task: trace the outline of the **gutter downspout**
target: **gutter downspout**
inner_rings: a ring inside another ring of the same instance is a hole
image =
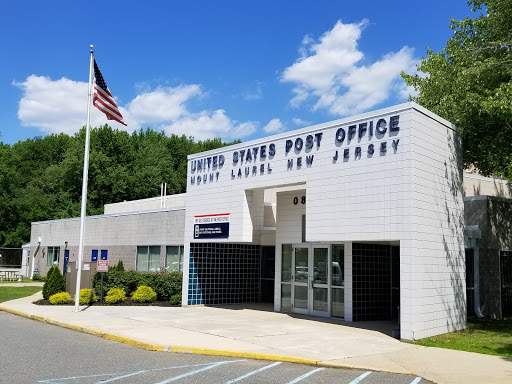
[[[474,283],[474,309],[475,315],[479,318],[483,318],[484,316],[481,311],[480,304],[480,287],[479,264],[479,247],[476,240],[481,239],[481,231],[477,225],[473,225],[471,226],[466,226],[464,229],[464,234],[466,246],[467,248],[471,248],[473,252]]]
[[[38,244],[31,261],[32,266],[30,275],[30,279],[32,279],[34,274],[35,262],[36,257],[40,248],[41,244],[40,240],[39,239]]]
[[[479,248],[477,245],[477,239],[472,237],[471,242],[471,248],[473,249],[474,261],[474,309],[475,313],[478,318],[483,318],[484,316],[481,311],[480,304],[480,293],[479,280],[480,282],[479,273]]]

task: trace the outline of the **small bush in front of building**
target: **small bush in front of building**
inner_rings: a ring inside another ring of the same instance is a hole
[[[48,298],[51,304],[56,305],[68,304],[70,302],[71,298],[70,299],[70,294],[66,292],[62,292],[54,294]]]
[[[182,275],[179,271],[175,271],[168,273],[154,273],[150,274],[150,281],[148,285],[152,287],[157,294],[157,300],[164,301],[170,301],[173,296],[177,294],[181,295],[182,287]]]
[[[96,296],[92,291],[91,289],[81,289],[80,292],[79,301],[79,305],[90,305],[97,301],[97,297]]]
[[[124,289],[120,288],[111,288],[105,297],[105,302],[110,305],[115,304],[117,304],[125,301],[127,297],[126,298],[126,293]]]
[[[65,280],[63,276],[60,271],[58,266],[52,266],[48,272],[43,287],[42,293],[44,299],[49,299],[49,297],[57,293],[65,291]]]
[[[171,305],[173,305],[177,306],[181,305],[182,296],[181,293],[180,293],[172,296],[170,300]]]
[[[113,288],[121,288],[125,290],[127,296],[129,296],[136,290],[138,286],[150,286],[157,294],[157,300],[169,302],[172,296],[176,294],[181,294],[182,288],[182,274],[177,271],[166,273],[162,272],[156,273],[129,271],[120,271],[115,267],[111,267],[108,272],[103,273],[103,293],[104,297],[109,290]],[[101,273],[96,273],[93,280],[93,286],[97,295],[101,297]]]
[[[142,303],[152,302],[156,300],[157,296],[157,295],[151,287],[145,286],[139,286],[136,291],[135,291],[131,297],[132,301]]]
[[[124,266],[124,264],[122,260],[119,260],[116,266],[117,271],[122,272],[124,272],[125,271]]]
[[[34,274],[36,275],[33,275],[32,280],[35,281],[45,281],[45,278],[42,276],[38,274]]]

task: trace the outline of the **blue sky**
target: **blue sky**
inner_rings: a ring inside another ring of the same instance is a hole
[[[0,32],[3,37],[0,78],[0,141],[10,144],[33,137],[62,132],[73,134],[85,124],[87,115],[87,86],[89,71],[89,45],[93,44],[97,63],[128,124],[126,128],[115,122],[109,122],[112,127],[132,131],[148,127],[171,134],[185,134],[200,139],[219,137],[228,140],[240,138],[245,141],[404,102],[410,92],[398,75],[402,69],[411,74],[428,47],[440,51],[452,34],[448,26],[451,17],[459,20],[471,14],[464,0],[396,1],[240,1],[231,0],[201,1],[109,1],[99,2],[5,0],[2,4],[0,15]],[[107,124],[106,118],[93,107],[92,126]]]

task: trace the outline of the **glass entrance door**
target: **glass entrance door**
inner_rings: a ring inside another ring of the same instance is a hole
[[[292,260],[292,269],[294,272],[292,276],[292,311],[297,313],[328,317],[330,314],[329,306],[330,298],[329,282],[330,274],[329,262],[330,258],[329,246],[325,245],[307,245],[301,244],[293,247]]]
[[[293,253],[294,271],[292,295],[293,293],[293,310],[298,313],[309,314],[309,268],[310,270],[309,261],[309,247],[295,247]]]

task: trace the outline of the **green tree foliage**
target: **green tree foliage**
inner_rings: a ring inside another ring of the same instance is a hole
[[[60,271],[58,266],[52,266],[48,272],[43,287],[42,293],[44,299],[48,299],[51,295],[65,291],[65,280],[63,276]]]
[[[512,179],[512,2],[508,0],[473,0],[467,2],[476,17],[462,20],[451,20],[450,25],[453,33],[444,50],[437,53],[427,49],[427,56],[417,68],[425,75],[413,75],[402,74],[408,85],[412,86],[420,93],[413,100],[457,125],[462,135],[464,152],[464,162],[466,166],[473,165],[484,175],[495,175]]]
[[[122,260],[119,260],[116,266],[115,267],[119,272],[123,272],[125,271],[124,264]]]
[[[0,142],[0,246],[18,247],[30,240],[30,222],[75,217],[80,215],[85,137],[85,127],[72,137],[64,134],[39,137],[19,142],[11,146]],[[130,134],[124,131],[115,130],[107,125],[91,130],[87,215],[102,214],[104,204],[159,196],[161,183],[167,183],[167,194],[182,193],[186,191],[187,155],[228,145],[218,139],[195,142],[191,137],[173,135],[169,136],[148,129]]]

